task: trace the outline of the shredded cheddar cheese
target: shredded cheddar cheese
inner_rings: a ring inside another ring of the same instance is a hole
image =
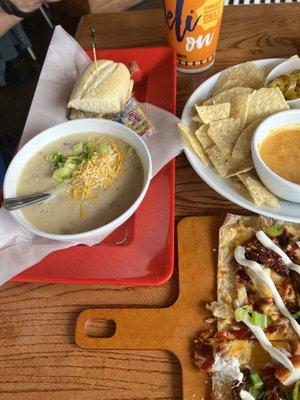
[[[94,191],[94,189],[99,187],[104,189],[110,187],[116,179],[124,170],[124,159],[126,152],[125,150],[120,150],[115,142],[110,143],[106,152],[95,152],[89,160],[84,162],[74,171],[70,193],[71,198],[80,201],[96,198]]]

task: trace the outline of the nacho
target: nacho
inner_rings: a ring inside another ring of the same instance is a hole
[[[235,87],[245,87],[254,89],[258,89],[264,86],[264,76],[263,72],[260,67],[251,62],[247,62],[228,69],[218,78],[214,91],[214,95],[219,93],[226,89],[229,89]]]
[[[207,132],[208,136],[210,137],[220,150],[225,156],[230,156],[232,153],[235,144],[240,134],[240,120],[237,118],[228,118],[223,120],[215,121],[211,123]]]
[[[202,124],[202,122],[199,116],[200,115],[196,115],[192,118],[193,120],[193,121],[199,124]]]
[[[282,93],[278,87],[274,88],[262,88],[252,93],[249,98],[248,109],[248,113],[246,123],[247,126],[257,119],[269,116],[280,111],[286,110],[290,108],[284,97]]]
[[[222,153],[218,147],[219,146],[214,145],[211,147],[206,149],[206,153],[215,168],[219,174],[220,176],[225,177],[226,174],[228,169],[227,163],[228,159],[228,157]]]
[[[226,178],[234,176],[248,171],[253,168],[252,159],[250,158],[245,158],[244,160],[234,159],[230,156],[224,155],[216,145],[212,145],[214,146],[205,149],[206,152],[210,160],[217,171],[222,177]]]
[[[254,89],[243,87],[235,87],[230,89],[223,91],[217,95],[203,102],[203,106],[204,105],[218,104],[226,102],[231,102],[232,99],[237,96],[241,96],[245,94],[251,94],[254,90]]]
[[[178,126],[182,135],[183,139],[187,144],[194,152],[200,159],[206,166],[209,162],[209,161],[200,143],[195,135],[195,133],[187,126],[183,124],[179,123]]]
[[[278,198],[265,187],[260,181],[256,174],[252,173],[245,173],[237,175],[238,177],[248,190],[250,195],[252,198],[255,204],[260,205],[268,205],[274,208],[278,208],[279,206]]]
[[[224,177],[228,178],[229,177],[233,177],[240,174],[250,171],[254,167],[252,159],[252,157],[246,157],[243,159],[236,159],[232,157],[230,157],[227,161],[227,170],[224,176]]]
[[[209,128],[209,125],[207,124],[202,124],[195,132],[195,134],[201,145],[204,150],[205,150],[213,146],[214,144],[214,143],[208,135],[207,132]]]
[[[228,215],[219,233],[219,244],[217,286],[217,301],[214,306],[215,312],[219,311],[218,330],[224,332],[230,332],[237,338],[239,330],[244,330],[244,325],[235,321],[234,317],[227,312],[220,316],[220,310],[224,310],[224,303],[233,313],[236,308],[250,303],[255,310],[268,316],[268,327],[266,334],[270,340],[280,340],[297,339],[297,335],[286,318],[280,313],[267,287],[255,278],[249,269],[239,266],[234,257],[235,246],[247,244],[248,252],[247,258],[260,261],[268,271],[286,305],[293,311],[298,309],[297,298],[299,294],[293,284],[293,275],[284,270],[279,260],[274,253],[268,253],[268,257],[260,258],[260,254],[265,254],[265,250],[255,239],[256,232],[262,230],[267,233],[269,228],[277,222],[270,218],[251,216],[238,216]],[[285,224],[283,233],[275,239],[285,251],[299,239],[300,233],[300,225]],[[300,259],[298,255],[295,262],[300,263]],[[272,262],[276,260],[277,264]]]
[[[243,130],[236,143],[233,150],[232,155],[235,158],[242,159],[250,154],[251,150],[251,145],[252,137],[258,125],[261,123],[262,119],[258,119],[254,121]]]
[[[247,117],[248,111],[248,107],[250,95],[249,93],[245,93],[243,94],[235,95],[231,100],[230,104],[231,104],[230,118],[238,118],[240,122],[239,128],[241,132],[244,129]]]
[[[216,105],[200,106],[195,106],[196,109],[201,122],[205,124],[208,124],[214,121],[215,121],[228,118],[230,114],[230,103],[221,103]]]

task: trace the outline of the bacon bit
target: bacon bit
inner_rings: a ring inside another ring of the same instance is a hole
[[[227,332],[227,335],[230,340],[237,339],[241,340],[244,339],[249,339],[252,337],[252,333],[247,326],[241,323],[240,323],[236,325],[233,325],[231,329]]]
[[[206,359],[199,367],[202,372],[206,373],[210,371],[213,365],[214,361],[213,357],[209,358]]]
[[[198,360],[205,358],[206,358],[213,355],[213,349],[212,345],[198,341],[196,341],[195,344],[195,358]]]
[[[278,330],[279,329],[274,326],[268,326],[268,327],[264,329],[264,332],[267,334],[272,334],[278,331]]]
[[[255,261],[263,265],[264,267],[273,269],[277,273],[282,276],[289,276],[289,270],[283,262],[281,258],[278,254],[271,250],[266,249],[256,238],[257,237],[253,237],[247,240],[244,244],[246,250],[245,255],[246,259],[250,260]]]
[[[292,349],[292,354],[295,356],[300,356],[300,342],[298,341],[294,341],[291,343]]]
[[[196,361],[196,365],[200,368],[200,370],[204,372],[208,372],[212,366],[213,364],[213,346],[211,343],[211,339],[213,338],[207,337],[206,338],[204,334],[203,337],[198,337],[200,338],[195,341],[194,353],[194,357]]]
[[[258,298],[253,301],[251,305],[252,305],[252,308],[256,311],[262,311],[264,305],[270,305],[274,303],[274,299],[271,297],[267,297],[265,298]]]
[[[296,241],[293,240],[292,242],[288,244],[285,250],[286,254],[290,257],[292,261],[295,261],[296,253],[298,250],[299,252],[299,248],[296,242]]]
[[[287,279],[279,285],[276,286],[278,291],[289,311],[293,313],[298,311],[298,307],[297,302],[297,296],[295,290],[291,281],[291,279]]]
[[[244,267],[243,268],[239,268],[237,273],[236,276],[237,283],[238,283],[242,284],[246,286],[247,285],[251,282],[251,280]]]
[[[265,366],[261,371],[261,376],[265,386],[265,397],[263,397],[267,400],[283,400],[286,398],[285,397],[281,390],[279,386],[280,384],[274,374],[274,367],[272,366]]]
[[[291,279],[293,283],[293,285],[295,289],[299,294],[300,292],[300,275],[295,271],[291,271],[290,276],[291,274]]]

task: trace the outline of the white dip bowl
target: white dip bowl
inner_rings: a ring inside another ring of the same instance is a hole
[[[122,214],[111,222],[96,229],[76,234],[54,234],[45,232],[40,230],[34,226],[25,218],[20,209],[10,212],[14,219],[27,229],[34,234],[55,240],[64,241],[79,241],[96,237],[102,238],[106,236],[126,221],[137,209],[141,203],[148,189],[152,174],[152,165],[149,150],[141,138],[133,131],[127,127],[119,123],[113,121],[97,119],[81,119],[66,122],[52,127],[40,133],[24,145],[18,152],[13,159],[6,173],[4,181],[3,190],[4,198],[8,198],[17,196],[17,188],[18,182],[24,167],[33,155],[42,149],[47,145],[61,138],[80,133],[94,133],[105,134],[122,140],[134,148],[142,163],[144,175],[143,185],[139,195],[133,204]]]
[[[300,110],[286,110],[273,115],[264,120],[257,128],[253,136],[251,149],[254,165],[258,175],[265,186],[272,192],[283,199],[298,203],[300,203],[300,185],[289,181],[279,176],[268,167],[262,159],[259,153],[259,148],[260,144],[272,131],[291,126],[300,125]]]
[[[287,75],[293,71],[297,69],[300,69],[300,58],[294,58],[285,61],[281,63],[272,69],[267,77],[265,82],[265,86],[269,86],[267,85],[273,80],[281,75]],[[296,98],[298,99],[290,100],[286,100],[290,107],[290,108],[295,109],[299,109],[300,107],[300,98]]]

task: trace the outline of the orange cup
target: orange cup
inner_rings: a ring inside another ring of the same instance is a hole
[[[209,68],[213,65],[217,46],[224,5],[224,0],[164,0],[165,19],[167,27],[169,45],[177,52],[177,69],[182,72],[193,73],[203,71]]]

